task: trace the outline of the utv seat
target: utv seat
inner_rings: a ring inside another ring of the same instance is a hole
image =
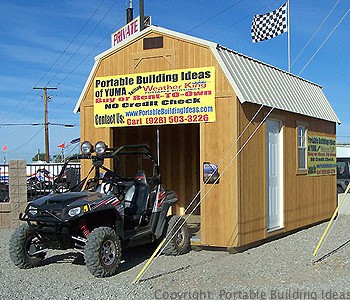
[[[134,182],[135,190],[131,201],[129,206],[124,208],[124,219],[126,227],[136,227],[140,224],[140,220],[143,213],[146,209],[148,197],[149,192],[148,189],[147,179],[144,170],[140,170],[135,173]]]

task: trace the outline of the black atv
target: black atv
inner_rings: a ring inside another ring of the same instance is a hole
[[[15,265],[21,268],[29,268],[37,266],[42,262],[48,249],[76,249],[84,255],[85,262],[90,272],[97,277],[105,277],[115,274],[120,263],[122,250],[128,247],[156,242],[167,235],[167,245],[163,253],[167,255],[178,255],[188,252],[190,247],[188,228],[183,218],[179,216],[167,216],[169,208],[178,200],[176,194],[163,188],[158,164],[147,145],[128,145],[117,148],[109,148],[102,142],[98,142],[94,147],[88,142],[84,142],[81,146],[82,154],[67,159],[59,177],[65,175],[65,169],[71,160],[89,160],[93,163],[87,176],[67,192],[61,194],[57,191],[28,203],[25,213],[19,216],[20,220],[27,222],[15,230],[10,241],[10,256]],[[143,165],[148,159],[152,177],[147,177],[144,170],[138,170],[134,176],[120,176],[119,170],[128,168],[141,157]]]

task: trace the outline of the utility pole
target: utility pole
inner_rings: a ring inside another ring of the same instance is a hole
[[[44,118],[45,138],[45,160],[48,164],[49,162],[49,131],[48,124],[49,126],[48,117],[48,103],[47,105],[48,99],[47,94],[47,90],[57,90],[57,87],[48,87],[44,86],[46,87],[33,87],[34,90],[43,90],[44,108]]]

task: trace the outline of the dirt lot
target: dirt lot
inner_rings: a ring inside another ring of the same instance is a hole
[[[192,251],[188,254],[177,257],[160,256],[145,275],[139,284],[133,285],[131,283],[155,248],[143,247],[127,250],[123,258],[124,260],[119,269],[119,273],[111,278],[101,279],[94,278],[88,271],[81,255],[74,252],[51,251],[45,260],[43,266],[27,270],[20,270],[12,264],[8,251],[8,244],[11,234],[11,230],[0,230],[0,250],[1,260],[0,276],[1,280],[0,291],[0,299],[289,299],[350,299],[350,270],[349,266],[350,248],[350,216],[340,216],[316,259],[324,258],[315,264],[312,253],[326,225],[324,223],[237,254],[230,254],[225,251]]]

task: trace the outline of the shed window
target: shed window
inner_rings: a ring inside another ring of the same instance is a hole
[[[306,147],[306,137],[307,127],[304,125],[298,125],[298,169],[301,170],[306,170],[306,162],[307,158]]]

